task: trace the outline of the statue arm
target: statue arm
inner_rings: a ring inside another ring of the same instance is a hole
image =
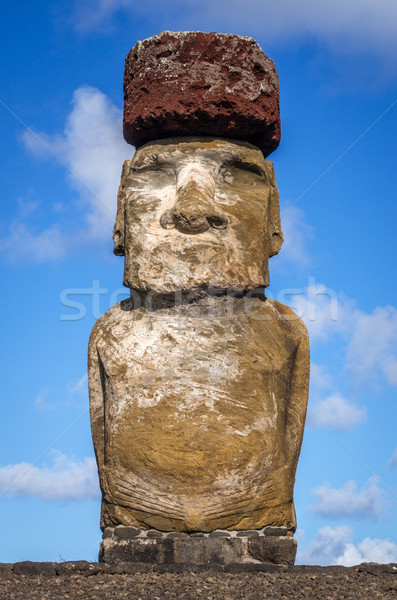
[[[290,384],[289,405],[287,411],[287,426],[286,428],[287,438],[286,442],[287,464],[291,465],[292,473],[292,480],[295,480],[295,474],[302,442],[306,416],[309,386],[310,365],[309,338],[305,327],[301,321],[302,330],[295,356],[291,377]]]
[[[103,370],[96,342],[96,334],[98,322],[91,333],[88,350],[88,373],[89,389],[90,417],[92,434],[98,469],[100,477],[105,460],[105,408],[103,388]]]

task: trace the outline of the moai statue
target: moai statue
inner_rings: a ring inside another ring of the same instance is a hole
[[[293,488],[305,421],[309,373],[308,336],[303,322],[286,306],[265,296],[264,289],[269,285],[268,259],[280,251],[283,240],[280,222],[278,192],[272,163],[265,158],[278,146],[280,135],[278,77],[274,65],[252,38],[201,32],[165,32],[136,44],[126,58],[125,76],[124,137],[138,149],[132,160],[124,162],[114,231],[115,253],[124,257],[124,285],[131,289],[131,297],[115,305],[96,322],[89,343],[89,381],[92,430],[102,493],[101,527],[105,530],[101,559],[117,560],[117,535],[123,539],[123,560],[142,560],[142,544],[148,544],[147,529],[156,544],[156,560],[163,561],[160,541],[170,532],[184,532],[196,549],[185,561],[200,560],[196,546],[222,535],[236,545],[226,562],[253,560],[292,563],[296,552]],[[276,539],[289,547],[287,559],[274,547]],[[174,547],[173,562],[183,562],[179,548]],[[126,555],[126,538],[133,536]]]

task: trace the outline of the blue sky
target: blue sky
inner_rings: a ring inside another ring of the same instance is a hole
[[[0,98],[2,210],[0,220],[2,347],[2,399],[0,481],[2,543],[0,561],[80,559],[96,560],[100,538],[98,485],[87,410],[86,351],[89,333],[96,319],[127,292],[122,287],[122,259],[113,256],[111,234],[122,162],[135,151],[123,141],[121,127],[124,56],[136,42],[166,29],[216,31],[253,36],[275,62],[280,76],[282,143],[270,158],[274,161],[282,207],[282,222],[286,241],[280,254],[270,261],[271,285],[267,294],[291,305],[307,323],[311,337],[312,375],[308,419],[295,487],[299,547],[298,562],[325,564],[355,564],[365,560],[397,563],[397,400],[397,306],[395,272],[397,76],[397,6],[393,0],[278,0],[214,1],[204,0],[116,0],[9,3],[3,13],[0,41],[3,54]]]

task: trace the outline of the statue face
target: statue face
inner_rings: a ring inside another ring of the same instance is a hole
[[[224,289],[247,290],[268,285],[268,257],[278,252],[282,242],[282,235],[279,220],[278,196],[272,162],[265,161],[261,151],[247,144],[208,138],[176,138],[146,145],[137,151],[132,161],[125,164],[119,194],[119,205],[114,234],[116,254],[125,254],[124,283],[127,287],[162,292],[210,287]]]

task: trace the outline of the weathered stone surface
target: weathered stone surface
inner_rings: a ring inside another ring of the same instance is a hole
[[[109,527],[105,527],[107,528],[104,528],[102,537],[103,539],[107,538],[112,537],[114,532],[114,528]]]
[[[305,420],[309,369],[308,340],[304,324],[287,306],[265,298],[262,287],[268,285],[268,258],[279,251],[282,241],[277,193],[272,164],[255,148],[247,144],[198,138],[168,141],[143,147],[124,167],[114,237],[117,254],[125,254],[124,284],[133,289],[131,298],[111,308],[94,326],[89,345],[89,371],[91,422],[103,498],[101,527],[122,525],[169,531],[200,531],[260,529],[268,525],[294,530],[296,523],[293,502],[293,485]]]
[[[114,530],[114,534],[115,536],[123,539],[127,539],[129,538],[138,536],[142,530],[139,528],[127,526],[122,526],[120,527],[116,527]]]
[[[374,575],[381,575],[386,573],[393,574],[397,575],[397,563],[383,564],[371,562],[366,562],[360,564],[358,568],[358,572],[363,572],[368,573]]]
[[[129,526],[118,525],[115,527],[105,527],[103,531],[103,539],[111,538],[121,540],[130,539],[138,537],[143,538],[160,538],[183,539],[195,537],[208,537],[212,538],[235,537],[243,537],[245,538],[263,536],[288,536],[293,537],[293,532],[285,527],[275,527],[270,526],[257,530],[221,530],[217,529],[212,531],[206,532],[201,531],[199,532],[163,531],[152,529],[142,529]]]
[[[55,569],[57,575],[70,575],[83,574],[87,576],[90,576],[104,571],[104,565],[97,563],[92,563],[88,561],[79,560],[77,561],[67,561],[60,563],[55,563]]]
[[[293,565],[294,563],[297,549],[297,543],[295,539],[290,537],[284,536],[277,537],[273,536],[260,536],[262,537],[248,538],[248,553],[254,558],[263,563],[272,563],[282,565]]]
[[[11,563],[0,563],[0,578],[9,576],[13,569],[13,564]]]
[[[288,534],[288,530],[287,527],[276,527],[268,526],[263,529],[263,534],[267,536],[283,536]]]
[[[189,292],[201,287],[208,287],[243,291],[269,285],[268,258],[278,253],[283,240],[280,222],[278,192],[272,162],[264,160],[262,153],[256,148],[247,144],[204,138],[178,140],[167,140],[160,144],[150,144],[137,151],[132,161],[125,161],[118,200],[118,211],[114,231],[115,253],[125,255],[124,286],[145,292],[168,293],[180,290]]]
[[[296,527],[292,497],[294,478],[305,418],[308,370],[308,344],[304,326],[288,308],[273,300],[254,298],[204,297],[193,303],[149,312],[143,307],[135,309],[131,299],[118,304],[99,320],[93,331],[90,344],[90,362],[91,418],[103,497],[102,527],[119,523],[163,530],[206,531],[217,529],[258,529],[269,524]]]
[[[211,565],[266,564],[293,565],[296,552],[296,542],[293,538],[281,537],[277,538],[260,536],[253,538],[248,536],[228,537],[215,537],[210,534],[208,537],[202,538],[192,536],[170,537],[159,539],[136,539],[123,540],[115,538],[102,540],[100,551],[100,561],[109,564],[135,562],[163,564],[198,565],[213,564]]]
[[[264,159],[278,144],[280,136],[277,72],[254,40],[231,35],[165,32],[137,44],[126,58],[124,129],[126,140],[139,147],[133,159],[124,163],[118,198],[118,210],[113,234],[115,254],[125,256],[124,283],[131,291],[131,298],[114,306],[95,325],[89,343],[89,377],[91,422],[102,493],[101,527],[117,527],[101,544],[101,561],[164,564],[293,564],[296,550],[293,487],[306,413],[309,369],[308,339],[304,325],[289,308],[264,296],[264,288],[269,285],[268,258],[279,252],[283,241],[273,164]]]
[[[126,539],[108,538],[101,541],[99,555],[99,561],[109,563],[127,562],[158,563],[166,563],[173,562],[173,540],[144,538]]]
[[[163,533],[156,530],[148,530],[146,534],[148,538],[156,538],[163,537]]]
[[[56,574],[55,563],[49,562],[42,562],[23,561],[14,563],[13,568],[13,572],[18,575],[34,575],[55,576]]]
[[[173,562],[177,563],[208,564],[217,564],[222,565],[231,563],[240,562],[245,558],[244,543],[241,539],[233,538],[214,538],[208,537],[206,538],[190,538],[182,540],[177,540],[173,549]]]
[[[127,142],[139,147],[146,142],[174,136],[206,135],[247,141],[259,147],[267,157],[278,146],[280,139],[279,94],[278,76],[273,61],[265,56],[253,38],[227,34],[195,32],[172,32],[166,31],[151,38],[138,42],[126,57],[124,81],[124,136]]]
[[[264,600],[327,600],[396,600],[397,576],[384,569],[376,576],[364,571],[358,571],[357,567],[290,567],[258,563],[231,563],[227,565],[201,564],[158,564],[126,562],[114,564],[103,564],[97,573],[87,577],[86,571],[60,576],[56,579],[37,576],[22,577],[11,572],[3,575],[1,581],[1,600],[61,600],[66,599],[105,600],[150,600],[176,598],[186,600],[229,599]]]

